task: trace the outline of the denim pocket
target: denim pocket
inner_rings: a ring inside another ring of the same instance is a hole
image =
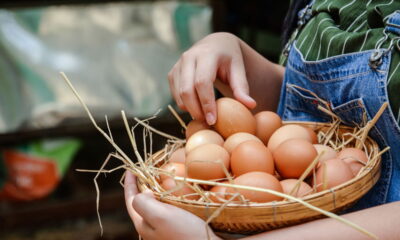
[[[291,84],[286,84],[286,91],[285,106],[283,114],[283,120],[300,121],[330,122],[332,119],[329,115],[319,109],[319,106],[324,107],[325,104],[323,100],[315,96],[305,89],[303,89]]]
[[[366,109],[363,98],[358,98],[346,102],[340,105],[336,106],[332,106],[332,110],[334,114],[340,118],[344,124],[351,126],[359,126],[359,127],[363,126],[371,119],[370,116],[366,110]]]

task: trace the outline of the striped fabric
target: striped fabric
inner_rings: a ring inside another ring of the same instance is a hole
[[[320,60],[329,57],[342,54],[362,51],[376,48],[380,40],[384,41],[384,23],[388,16],[396,10],[400,10],[400,0],[316,0],[312,8],[313,16],[301,31],[297,38],[296,46],[298,47],[307,60]],[[400,50],[395,47],[393,51],[392,60],[388,77],[388,84],[387,86],[391,108],[400,124]],[[390,33],[388,38],[382,45],[385,49],[390,45],[390,41],[395,38],[400,36]],[[286,59],[282,55],[281,64],[284,64]]]

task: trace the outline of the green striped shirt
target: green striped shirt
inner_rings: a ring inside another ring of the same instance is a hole
[[[400,1],[395,0],[316,0],[312,8],[313,16],[303,28],[297,37],[296,45],[304,56],[306,60],[320,60],[325,58],[342,54],[374,49],[378,41],[384,37],[384,24],[385,18],[396,10],[400,10]],[[389,72],[387,89],[391,108],[398,122],[400,122],[400,56],[398,48],[394,48]],[[390,45],[390,40],[400,36],[390,33],[388,38],[381,47],[386,48]],[[282,55],[281,63],[285,63],[285,59]]]

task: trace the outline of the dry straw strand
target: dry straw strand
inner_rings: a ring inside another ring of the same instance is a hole
[[[377,239],[377,236],[358,225],[352,222],[333,213],[324,210],[314,206],[298,198],[279,192],[273,190],[255,187],[245,186],[244,185],[228,184],[217,182],[208,181],[181,177],[175,176],[174,179],[181,181],[185,181],[193,183],[203,184],[215,186],[223,186],[255,191],[264,192],[271,194],[297,202],[309,208],[327,216],[335,219],[343,223],[348,226],[349,226],[370,237],[370,238]]]

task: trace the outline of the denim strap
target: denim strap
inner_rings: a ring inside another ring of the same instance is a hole
[[[400,36],[400,10],[396,10],[396,11],[389,15],[386,21],[386,25],[385,30],[388,32],[394,33],[395,34],[399,36]]]

